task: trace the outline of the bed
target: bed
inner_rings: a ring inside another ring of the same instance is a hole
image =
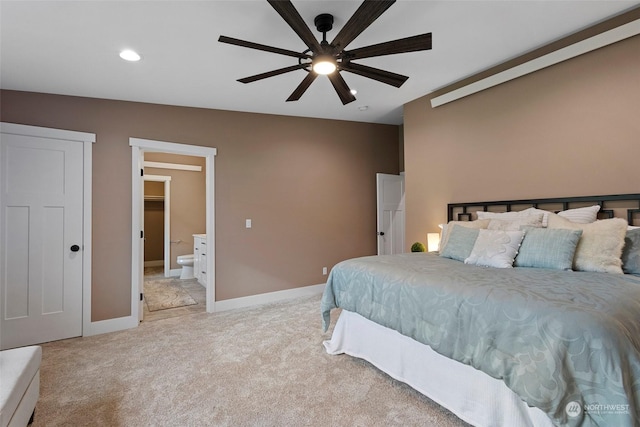
[[[397,380],[403,381],[474,426],[640,426],[640,228],[634,226],[640,219],[640,194],[624,195],[449,204],[440,253],[416,253],[356,258],[339,263],[331,270],[321,304],[324,330],[328,329],[332,309],[342,309],[330,339],[323,344],[329,354],[347,354],[367,360]]]

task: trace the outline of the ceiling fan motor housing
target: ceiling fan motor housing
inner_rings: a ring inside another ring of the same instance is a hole
[[[333,16],[330,14],[321,14],[316,16],[314,20],[315,25],[317,30],[318,31],[324,34],[332,29],[334,20]]]

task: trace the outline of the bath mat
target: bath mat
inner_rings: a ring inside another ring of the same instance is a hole
[[[150,312],[155,311],[192,305],[198,304],[186,290],[177,283],[180,279],[162,279],[158,280],[146,280],[144,284],[144,294],[147,307]]]

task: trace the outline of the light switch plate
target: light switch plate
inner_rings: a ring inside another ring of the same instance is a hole
[[[252,228],[252,220],[250,219],[246,219],[245,221],[245,225],[247,229]]]

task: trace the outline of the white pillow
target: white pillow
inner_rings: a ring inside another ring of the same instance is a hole
[[[478,236],[469,257],[464,260],[465,264],[499,268],[512,268],[514,260],[517,254],[525,233],[524,231],[509,231],[480,229]]]
[[[559,212],[556,214],[574,223],[579,223],[583,224],[595,222],[597,219],[597,215],[600,210],[600,205],[596,205],[588,207],[571,209],[569,209]],[[530,208],[531,212],[544,213],[543,222],[543,227],[548,227],[548,215],[554,213],[552,212],[534,208]]]
[[[597,219],[597,215],[600,210],[600,205],[595,205],[589,207],[570,209],[563,211],[558,212],[558,215],[572,222],[577,223],[586,224],[595,222]]]
[[[502,219],[491,219],[489,223],[487,228],[491,230],[516,231],[520,230],[522,226],[542,227],[543,214],[539,213],[528,216],[508,220]]]
[[[542,223],[542,227],[548,227],[548,215],[552,212],[532,207],[521,211],[511,212],[505,212],[501,213],[497,212],[488,212],[480,211],[476,212],[478,219],[515,219],[543,213]],[[600,210],[600,205],[595,205],[589,207],[570,209],[558,212],[561,217],[565,218],[574,223],[591,223],[597,220],[597,215]]]
[[[542,222],[542,227],[547,227],[548,225],[548,215],[552,212],[532,207],[526,210],[526,211],[530,213],[531,214],[541,214],[543,215]]]
[[[547,211],[531,207],[524,210],[519,211],[503,212],[490,212],[478,211],[476,212],[478,219],[494,219],[507,220],[518,219],[535,215],[542,214],[542,227],[546,227],[548,220],[548,211]]]
[[[627,228],[627,221],[620,218],[601,220],[588,224],[575,223],[555,214],[549,214],[549,228],[578,229],[584,231],[577,245],[573,263],[573,269],[579,271],[588,271],[623,274],[621,257],[624,245]]]
[[[521,211],[500,212],[496,212],[478,211],[476,213],[478,219],[493,219],[508,220],[520,218],[530,216],[533,212],[530,210],[534,208],[528,208],[528,209]]]

